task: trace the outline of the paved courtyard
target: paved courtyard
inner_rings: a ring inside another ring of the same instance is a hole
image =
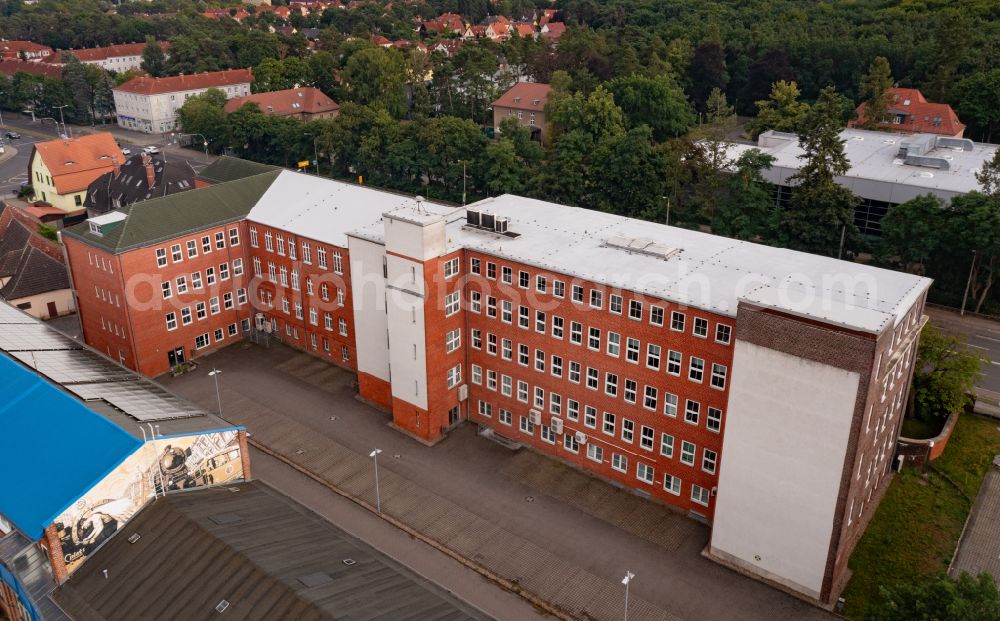
[[[992,574],[1000,587],[1000,455],[994,459],[994,466],[987,472],[974,505],[949,573],[955,578],[963,571],[975,575],[985,571]]]
[[[388,427],[390,416],[355,400],[354,375],[303,353],[274,343],[269,349],[240,343],[204,358],[196,371],[177,378],[161,378],[166,386],[211,410],[217,409],[215,389],[207,370],[218,367],[224,418],[247,427],[254,441],[332,486],[364,502],[375,505],[372,464],[368,454],[375,446],[383,450],[379,464],[383,512],[450,550],[565,611],[569,616],[585,619],[620,619],[624,608],[621,578],[627,570],[637,574],[630,591],[629,617],[638,620],[831,620],[835,616],[700,557],[709,529],[665,507],[642,499],[526,449],[514,452],[477,436],[472,425],[461,426],[435,447],[427,447]]]

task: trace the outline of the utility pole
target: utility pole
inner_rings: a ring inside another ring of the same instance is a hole
[[[53,106],[53,108],[60,110],[60,121],[63,127],[63,134],[69,137],[72,137],[68,132],[67,127],[64,120],[64,116],[63,109],[69,105],[65,104],[60,106]]]
[[[666,213],[665,224],[669,226],[670,218],[670,210],[671,206],[670,202],[670,198],[666,196],[661,197],[666,199]]]
[[[973,249],[973,256],[965,289],[963,296],[960,315],[964,316],[967,298],[971,286],[977,255],[977,251]]]
[[[208,375],[214,378],[217,396],[219,416],[222,417],[222,409],[221,394],[219,388],[219,381],[218,377],[221,373],[221,371],[214,368],[212,370]]]
[[[838,259],[842,258],[846,232],[846,224],[842,226],[842,229],[838,254]]]
[[[625,587],[625,600],[624,621],[628,621],[628,601],[629,585],[631,581],[635,576],[631,571],[627,571],[624,578],[623,577],[622,583]]]
[[[368,455],[373,458],[374,462],[375,485],[376,497],[376,502],[377,512],[381,515],[380,495],[378,471],[377,455],[381,453],[381,449],[376,448]]]

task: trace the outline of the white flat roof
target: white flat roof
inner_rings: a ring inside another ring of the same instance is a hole
[[[744,300],[857,330],[875,333],[900,321],[916,299],[932,282],[926,278],[801,252],[766,246],[610,214],[505,194],[469,206],[510,219],[509,231],[520,235],[512,238],[466,226],[464,209],[424,206],[448,217],[448,252],[462,247],[574,277],[640,293],[727,316],[735,316],[739,301]],[[381,222],[373,222],[352,234],[382,243],[385,234]],[[634,248],[657,248],[657,253],[623,247],[622,238],[638,240]]]
[[[845,129],[840,133],[851,168],[844,177],[848,180],[864,180],[910,187],[916,190],[916,194],[937,193],[948,199],[953,195],[980,189],[980,185],[975,177],[984,162],[992,159],[999,145],[974,143],[971,152],[949,147],[932,149],[925,155],[947,159],[950,169],[945,170],[905,164],[897,155],[902,141],[911,139],[918,134],[901,134],[855,129]],[[803,153],[796,136],[777,133],[770,137],[762,136],[758,145],[744,144],[730,144],[726,155],[733,160],[750,149],[758,149],[776,158],[771,168],[798,171],[802,164],[800,157]],[[864,196],[864,186],[860,186],[859,196],[884,200],[888,198]],[[785,179],[777,180],[768,176],[769,180],[780,183]]]
[[[383,213],[405,207],[413,210],[416,206],[416,198],[367,187],[285,170],[281,172],[246,217],[251,221],[290,232],[296,235],[344,247],[348,246],[346,233],[380,220]]]

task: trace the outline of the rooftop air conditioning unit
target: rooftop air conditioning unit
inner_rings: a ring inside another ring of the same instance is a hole
[[[481,215],[479,211],[471,209],[467,209],[467,224],[472,226],[479,227],[481,223]]]
[[[493,230],[497,233],[503,234],[507,233],[508,228],[509,220],[508,218],[496,218],[494,224]]]
[[[458,397],[460,401],[464,401],[468,399],[468,385],[464,384],[459,386],[458,393]]]
[[[495,219],[495,215],[491,213],[487,212],[482,212],[480,218],[481,216],[480,226],[491,231],[494,227]]]
[[[577,442],[581,445],[585,445],[588,438],[586,434],[578,430],[575,434],[575,438]]]
[[[563,434],[563,422],[561,418],[557,417],[553,417],[551,420],[551,425],[552,431],[556,434]]]
[[[541,425],[541,412],[537,410],[531,410],[529,413],[529,418],[530,422],[534,425]]]

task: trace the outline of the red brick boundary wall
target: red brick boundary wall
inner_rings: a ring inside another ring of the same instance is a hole
[[[949,416],[941,432],[933,438],[927,439],[913,439],[900,436],[897,442],[897,456],[903,456],[905,465],[920,466],[939,458],[943,453],[961,413],[955,412]]]

